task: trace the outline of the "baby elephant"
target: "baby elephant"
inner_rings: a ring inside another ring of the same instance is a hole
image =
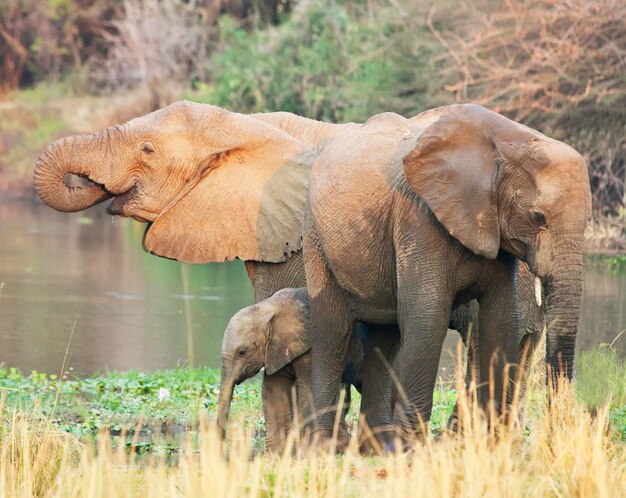
[[[272,451],[283,452],[287,435],[296,414],[301,422],[309,419],[312,412],[312,399],[310,386],[311,364],[310,343],[307,329],[309,320],[309,300],[306,288],[294,289],[282,289],[269,298],[242,309],[233,316],[226,329],[222,345],[222,367],[218,414],[218,424],[224,435],[226,427],[234,386],[255,375],[265,366],[262,388],[262,396],[266,427],[266,448]],[[293,406],[292,390],[295,386],[297,406]]]

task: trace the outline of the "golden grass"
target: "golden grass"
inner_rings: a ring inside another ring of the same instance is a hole
[[[607,409],[599,409],[593,417],[576,398],[571,389],[565,386],[548,409],[542,380],[531,380],[526,402],[520,411],[525,423],[488,429],[484,417],[464,395],[460,397],[462,404],[463,436],[444,432],[441,437],[418,444],[410,453],[380,457],[360,457],[354,440],[344,455],[313,455],[297,458],[252,453],[252,435],[241,424],[231,423],[226,457],[219,439],[208,422],[202,424],[199,441],[188,441],[175,465],[155,456],[138,458],[127,451],[123,444],[113,450],[109,436],[103,433],[95,445],[83,444],[56,429],[48,421],[36,421],[24,413],[10,414],[0,402],[0,414],[5,422],[0,437],[0,497],[211,497],[291,497],[306,496],[330,498],[351,496],[402,497],[571,497],[626,497],[626,446],[608,431]]]

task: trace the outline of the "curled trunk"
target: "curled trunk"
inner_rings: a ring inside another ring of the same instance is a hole
[[[65,212],[73,212],[83,210],[107,199],[113,196],[101,186],[104,182],[101,176],[87,166],[90,162],[94,165],[102,162],[102,155],[99,157],[94,154],[93,144],[96,136],[79,136],[66,138],[53,143],[38,159],[34,171],[34,182],[37,193],[43,202],[54,209]],[[95,182],[85,186],[69,186],[64,182],[67,174],[74,174]]]

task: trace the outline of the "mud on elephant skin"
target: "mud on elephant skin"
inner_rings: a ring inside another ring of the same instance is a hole
[[[286,288],[255,304],[242,309],[231,318],[224,335],[221,354],[222,362],[220,393],[218,404],[217,422],[224,436],[227,423],[234,387],[257,374],[263,368],[262,398],[266,427],[266,449],[282,454],[290,430],[296,420],[304,436],[314,423],[313,410],[313,401],[310,388],[311,361],[309,327],[309,298],[306,288]],[[350,359],[352,364],[344,374],[343,381],[349,391],[351,384],[360,389],[359,373],[362,361],[360,348],[356,348]],[[340,428],[340,446],[347,444],[350,436],[345,426],[345,413]]]
[[[543,286],[547,332],[547,362],[553,374],[571,378],[582,289],[582,235],[590,213],[590,191],[585,160],[572,148],[477,105],[457,105],[428,111],[409,120],[391,113],[374,116],[359,129],[346,131],[327,144],[312,169],[304,237],[304,255],[308,289],[310,293],[313,365],[312,385],[317,411],[331,409],[344,364],[347,347],[357,320],[375,325],[399,324],[401,343],[396,357],[389,353],[386,364],[393,364],[407,399],[394,407],[393,426],[408,440],[416,435],[419,419],[429,420],[438,358],[453,307],[478,299],[480,379],[488,379],[491,364],[495,368],[494,401],[501,400],[505,374],[513,381],[517,369],[503,366],[519,362],[518,339],[521,332],[519,293],[517,289],[518,261],[526,262]],[[391,381],[382,368],[372,378],[373,386],[366,386],[367,363],[364,367],[364,393],[389,393]],[[329,435],[332,413],[318,422],[321,435]],[[392,423],[390,411],[375,422],[381,426]],[[481,386],[482,400],[488,401],[489,385]],[[385,351],[393,351],[380,337]]]

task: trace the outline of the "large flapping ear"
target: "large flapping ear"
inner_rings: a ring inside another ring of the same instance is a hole
[[[274,311],[270,326],[268,341],[266,347],[265,368],[266,374],[271,375],[308,351],[311,347],[309,333],[309,300],[305,289],[283,289],[256,306],[270,305]]]
[[[227,119],[236,122],[226,131],[217,128],[213,133],[230,133],[236,145],[206,157],[198,168],[199,174],[151,224],[144,235],[144,246],[148,252],[190,263],[220,262],[236,259],[275,262],[285,261],[290,253],[301,249],[302,223],[313,157],[309,149],[303,144],[275,127],[241,114],[230,113]]]
[[[441,113],[440,117],[426,128],[414,148],[403,160],[405,175],[411,188],[424,200],[440,222],[452,236],[473,252],[491,259],[496,258],[500,244],[500,230],[498,218],[497,191],[504,163],[511,148],[516,148],[519,141],[530,137],[528,129],[496,113],[477,105],[452,105]]]

